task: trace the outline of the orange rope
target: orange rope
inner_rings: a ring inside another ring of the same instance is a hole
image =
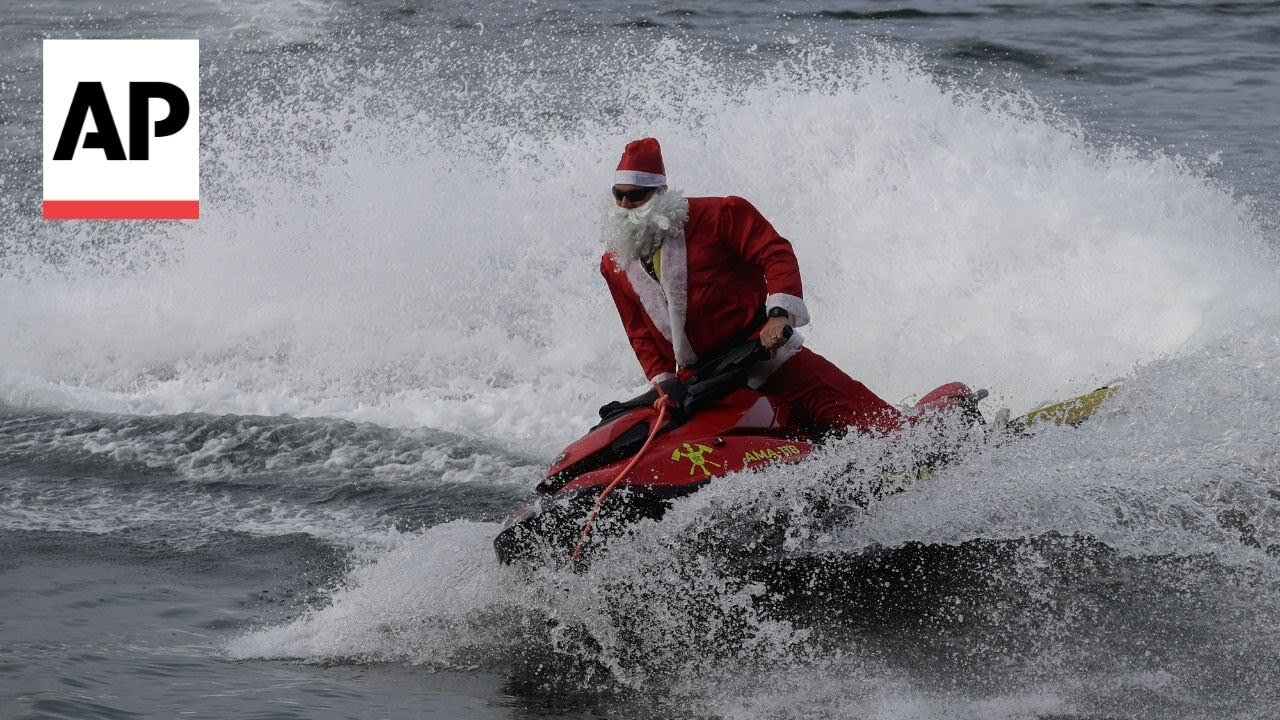
[[[576,565],[577,560],[593,527],[593,523],[605,499],[622,479],[628,475],[647,450],[664,422],[668,409],[672,404],[670,400],[662,390],[658,387],[659,397],[653,405],[659,410],[658,416],[646,440],[640,449],[620,472],[601,492],[588,515],[570,558],[571,566]]]

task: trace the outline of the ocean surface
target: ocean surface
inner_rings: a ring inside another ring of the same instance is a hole
[[[1280,2],[647,2],[247,0],[93,3],[53,0],[0,6],[0,718],[735,718],[1018,719],[1277,718],[1280,695]],[[623,143],[645,134],[661,138],[672,186],[689,194],[745,195],[796,245],[814,318],[808,343],[895,404],[951,379],[992,389],[984,410],[1021,412],[1122,378],[1121,389],[1088,424],[969,453],[907,491],[822,523],[820,509],[846,501],[886,449],[861,437],[832,444],[811,461],[718,482],[619,542],[587,572],[521,572],[495,563],[490,540],[559,450],[593,423],[597,407],[644,384],[596,268],[604,194]],[[188,223],[50,223],[40,219],[40,46],[42,38],[199,38],[202,57],[202,219]],[[781,535],[786,572],[761,576],[725,560],[753,528]]]

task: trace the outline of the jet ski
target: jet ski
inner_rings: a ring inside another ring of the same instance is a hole
[[[552,463],[537,486],[534,502],[518,509],[493,541],[498,560],[507,564],[575,564],[585,545],[598,549],[600,538],[619,532],[641,518],[660,519],[673,500],[690,494],[722,476],[775,464],[800,462],[810,455],[818,440],[794,424],[786,402],[751,389],[746,382],[751,365],[769,358],[771,353],[754,340],[742,343],[704,364],[667,394],[655,389],[629,400],[609,403],[600,409],[601,421],[584,436],[567,447]],[[985,390],[974,391],[961,382],[951,382],[926,393],[907,414],[912,421],[953,414],[972,424],[983,423],[977,403],[988,394]],[[1046,418],[1056,410],[1046,409]]]

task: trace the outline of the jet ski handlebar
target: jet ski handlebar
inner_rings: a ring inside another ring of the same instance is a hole
[[[700,363],[689,380],[674,379],[662,384],[662,390],[671,400],[680,414],[687,418],[702,406],[722,398],[734,390],[746,386],[750,368],[757,362],[769,360],[774,354],[754,338],[738,344]],[[658,389],[652,389],[629,400],[612,402],[600,408],[601,424],[606,423],[615,417],[634,408],[651,405],[658,399]],[[783,329],[783,336],[789,339],[794,331],[789,325]]]

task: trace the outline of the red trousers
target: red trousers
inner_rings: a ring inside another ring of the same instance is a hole
[[[843,432],[852,427],[864,433],[883,434],[900,428],[903,421],[901,412],[877,396],[861,383],[851,378],[827,359],[803,347],[799,352],[772,374],[760,390],[764,394],[781,398],[789,402],[796,424],[815,434]]]

